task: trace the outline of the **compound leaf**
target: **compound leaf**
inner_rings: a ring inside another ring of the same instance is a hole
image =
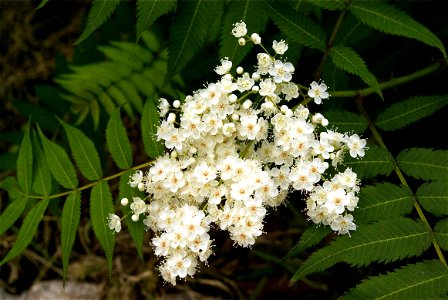
[[[403,171],[408,175],[417,179],[430,180],[440,180],[445,183],[448,182],[448,151],[444,150],[436,150],[424,148],[409,148],[411,149],[406,149],[399,153],[396,159],[399,167]]]
[[[69,259],[70,255],[76,235],[80,219],[81,207],[81,193],[78,189],[69,194],[65,202],[63,209],[62,216],[61,241],[62,254],[61,252],[63,267],[63,276],[65,281],[67,273]]]
[[[28,195],[31,191],[32,180],[33,162],[33,151],[30,136],[29,123],[28,125],[20,147],[17,162],[17,177],[18,183],[23,192]]]
[[[154,102],[150,99],[145,103],[142,116],[141,125],[143,142],[145,151],[148,156],[155,158],[163,154],[164,149],[163,144],[159,141],[157,141],[156,132],[157,134],[157,127],[159,123],[159,113],[157,108]]]
[[[106,129],[106,140],[109,151],[114,161],[120,169],[126,169],[131,167],[133,162],[131,145],[126,133],[126,131],[121,119],[120,110],[118,107],[111,115]]]
[[[168,13],[174,8],[176,4],[176,0],[137,0],[137,13],[136,32],[137,42],[139,41],[144,31],[148,29],[159,17]]]
[[[416,197],[418,201],[426,211],[430,212],[435,215],[438,216],[448,215],[448,185],[446,181],[435,181],[426,183],[419,187],[416,193]]]
[[[340,132],[351,132],[359,134],[363,133],[368,127],[368,123],[366,119],[360,115],[348,111],[342,110],[331,110],[323,113],[323,114],[329,121],[330,126],[336,128]]]
[[[380,175],[389,175],[393,171],[394,165],[394,161],[392,155],[386,150],[375,145],[369,145],[365,155],[362,159],[353,158],[347,154],[345,157],[344,164],[347,166],[352,168],[354,172],[358,174],[358,177],[363,179],[367,178],[371,178]]]

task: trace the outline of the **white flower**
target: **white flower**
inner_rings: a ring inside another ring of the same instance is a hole
[[[131,209],[135,215],[139,215],[145,212],[146,212],[146,203],[139,197],[133,197],[133,202],[130,206]]]
[[[159,109],[160,117],[162,118],[168,113],[170,106],[169,102],[164,98],[160,98],[159,100],[159,104],[158,109]]]
[[[350,135],[347,145],[349,148],[349,152],[351,157],[355,158],[358,156],[363,157],[365,154],[364,148],[366,144],[366,140],[364,139],[360,139],[360,137],[356,134],[355,134],[351,136]]]
[[[269,75],[273,76],[273,78],[274,82],[278,83],[285,82],[289,82],[292,78],[292,73],[294,72],[294,68],[292,64],[288,62],[284,63],[279,60],[275,60],[274,64],[269,70]]]
[[[261,42],[261,36],[260,38],[259,34],[255,33],[252,33],[251,37],[251,41],[252,40],[254,44],[260,44]]]
[[[232,62],[226,57],[227,58],[221,59],[221,65],[216,67],[215,70],[215,72],[219,75],[223,75],[229,72],[232,66]]]
[[[259,94],[262,96],[269,96],[274,95],[277,87],[275,83],[274,84],[270,78],[262,80],[259,84],[260,90],[259,89]]]
[[[120,217],[114,214],[110,214],[109,212],[108,222],[109,221],[108,225],[110,229],[115,231],[117,233],[121,231],[121,222]]]
[[[143,182],[143,172],[140,170],[138,170],[132,175],[131,176],[129,183],[131,187],[136,187],[141,183]]]
[[[342,216],[340,215],[334,218],[330,225],[333,230],[338,232],[338,234],[346,234],[350,235],[349,230],[356,230],[356,226],[353,222],[353,216],[350,214],[346,214],[348,215]]]
[[[272,47],[277,54],[282,55],[287,51],[288,47],[288,46],[284,40],[282,40],[279,42],[278,43],[275,39],[273,42],[273,46]]]
[[[322,100],[322,99],[326,99],[329,98],[329,95],[327,91],[327,86],[323,82],[319,84],[315,81],[313,81],[310,86],[311,86],[311,88],[308,92],[308,96],[314,99],[314,102],[317,104],[321,104]]]
[[[234,26],[232,30],[232,34],[237,38],[239,38],[244,36],[247,34],[247,30],[246,25],[243,21],[241,21],[234,24],[232,25]]]

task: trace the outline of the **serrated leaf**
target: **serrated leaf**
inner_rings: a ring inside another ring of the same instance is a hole
[[[222,1],[195,0],[197,1],[179,1],[178,4],[176,17],[172,24],[171,31],[168,64],[168,71],[167,78],[169,79],[182,70],[183,68],[199,50],[203,46],[207,36],[207,32],[208,24],[211,24],[219,15],[220,7],[225,3]]]
[[[294,283],[312,273],[324,270],[340,262],[345,262],[353,266],[362,266],[376,261],[385,263],[419,255],[425,250],[430,247],[432,238],[425,225],[406,218],[399,218],[391,220],[384,220],[374,224],[368,224],[360,225],[351,237],[347,236],[341,236],[337,238],[329,245],[313,253],[299,268],[290,281]]]
[[[123,108],[128,114],[132,118],[134,117],[134,113],[130,104],[121,90],[116,87],[112,85],[108,88],[107,92],[116,103],[123,107]]]
[[[108,218],[110,213],[113,213],[114,209],[112,198],[109,186],[105,181],[101,181],[92,188],[90,199],[90,213],[93,230],[101,246],[105,252],[106,257],[108,261],[109,273],[111,272],[112,267],[113,249],[114,251],[115,240],[113,232],[108,226]]]
[[[37,5],[36,10],[39,9],[43,8],[47,3],[49,0],[42,0],[38,6]]]
[[[392,105],[378,115],[375,125],[385,131],[391,131],[399,129],[411,123],[419,120],[432,114],[446,105],[448,105],[448,95],[435,95],[433,96],[421,96],[413,97]]]
[[[327,40],[324,29],[317,23],[308,17],[293,10],[289,7],[278,2],[268,1],[264,1],[267,11],[274,22],[288,38],[308,47],[324,51]]]
[[[0,235],[7,231],[21,215],[25,208],[28,201],[28,199],[22,196],[20,189],[17,182],[15,178],[11,177],[8,177],[0,183],[0,188],[1,188],[7,191],[10,199],[10,204],[2,212],[0,216]]]
[[[106,130],[106,140],[109,151],[114,161],[120,169],[127,169],[131,167],[133,162],[131,145],[127,136],[126,131],[121,119],[120,109],[119,108],[111,114]]]
[[[438,296],[446,296],[448,289],[448,273],[445,267],[440,261],[433,260],[405,266],[387,274],[368,278],[354,288],[350,289],[347,294],[338,299],[429,299],[433,299]]]
[[[159,17],[168,13],[174,8],[176,4],[176,0],[137,0],[137,11],[136,34],[136,41],[139,41],[144,31],[148,29]]]
[[[90,104],[89,106],[90,110],[94,125],[94,129],[96,130],[98,128],[100,116],[100,109],[98,103],[98,101],[90,101],[89,104]],[[78,121],[76,125],[79,125],[81,122]]]
[[[38,126],[39,133],[42,143],[49,168],[51,173],[56,181],[61,185],[66,188],[70,189],[74,189],[78,186],[78,181],[75,169],[66,152],[63,148],[46,138]]]
[[[143,103],[142,99],[138,93],[138,92],[134,86],[132,85],[127,81],[119,81],[118,85],[128,101],[134,106],[140,114],[143,110]]]
[[[436,47],[441,51],[445,59],[447,59],[447,55],[443,44],[440,39],[424,26],[402,11],[382,1],[361,1],[352,1],[349,8],[352,13],[362,22],[376,29],[385,33],[412,38],[431,46]]]
[[[59,120],[64,128],[67,135],[72,154],[78,167],[81,172],[87,179],[92,180],[98,180],[102,178],[103,174],[101,165],[98,153],[92,141],[80,130],[68,124],[61,120]]]
[[[346,71],[351,74],[358,76],[378,94],[382,99],[383,97],[382,92],[380,88],[379,84],[376,78],[368,69],[363,59],[352,49],[348,47],[340,45],[337,45],[332,48],[330,52],[330,57],[332,58],[332,62],[339,68]]]
[[[378,175],[389,175],[393,171],[394,167],[394,161],[392,155],[386,150],[378,146],[374,145],[369,145],[364,157],[360,159],[353,158],[347,154],[345,157],[344,162],[345,165],[352,168],[355,173],[357,173],[358,177],[362,179],[370,178],[374,177]]]
[[[17,162],[17,177],[18,183],[20,187],[25,194],[29,195],[31,191],[32,180],[33,162],[33,151],[30,136],[29,124],[28,124],[20,147]]]
[[[368,223],[372,221],[383,219],[390,219],[410,213],[413,208],[413,192],[406,186],[400,186],[385,182],[377,185],[362,187],[358,196],[359,198],[358,207],[353,214],[357,223]]]
[[[311,247],[318,244],[320,242],[327,236],[331,233],[331,228],[327,226],[311,226],[305,230],[302,234],[298,243],[285,255],[284,259],[286,259],[294,257]]]
[[[238,44],[238,39],[231,34],[233,24],[240,21],[244,21],[251,32],[263,32],[268,22],[268,17],[262,6],[257,0],[243,0],[241,1],[231,1],[228,6],[223,21],[219,54],[221,58],[228,57],[230,61],[232,61],[234,67],[238,66],[246,55],[249,53],[253,46],[253,43],[248,43],[243,47]]]
[[[36,163],[34,170],[33,182],[32,187],[35,192],[40,195],[46,196],[50,195],[52,186],[52,180],[50,171],[48,167],[46,158],[42,148],[39,142],[36,133],[33,136],[33,142],[32,140],[33,145],[34,159]]]
[[[49,199],[43,199],[36,204],[29,212],[25,218],[22,225],[19,230],[18,234],[17,239],[12,248],[4,258],[0,262],[0,266],[11,260],[13,258],[21,254],[26,248],[31,241],[38,228],[40,222],[49,203]]]
[[[329,122],[329,126],[336,128],[338,132],[351,132],[359,134],[363,133],[368,127],[368,123],[366,119],[360,115],[348,111],[342,110],[332,110],[323,112],[323,115],[327,118]]]
[[[93,0],[87,19],[87,23],[82,34],[74,44],[77,45],[84,41],[87,38],[98,28],[110,17],[117,7],[120,1],[121,0]]]
[[[441,248],[447,251],[448,251],[448,219],[444,219],[444,220],[439,221],[436,225],[434,229],[436,239]]]
[[[153,100],[147,100],[144,106],[141,123],[142,134],[144,149],[147,155],[153,158],[163,155],[164,147],[161,141],[157,141],[157,137],[156,136],[157,132],[157,128],[159,124],[159,112]]]
[[[63,276],[65,281],[67,273],[70,254],[73,246],[77,231],[80,219],[81,209],[81,193],[79,190],[75,190],[75,191],[69,194],[64,204],[62,215],[61,244],[62,252],[61,252],[63,268]]]
[[[145,224],[144,226],[142,217],[138,222],[134,222],[131,218],[132,212],[129,205],[125,206],[122,206],[122,211],[125,218],[125,222],[132,239],[134,241],[135,245],[139,258],[143,261],[143,254],[142,250],[145,228]],[[120,178],[119,187],[119,199],[126,198],[132,203],[134,197],[140,197],[141,199],[145,199],[145,194],[137,189],[133,189],[129,184],[129,178],[135,171],[129,170],[123,174]]]
[[[436,181],[432,182],[426,183],[419,187],[416,193],[417,200],[424,209],[429,212],[437,216],[448,215],[448,181]]]
[[[402,151],[396,158],[398,165],[402,171],[408,175],[417,179],[430,180],[440,180],[445,183],[448,182],[448,151],[444,150],[436,150],[424,148],[410,148]]]

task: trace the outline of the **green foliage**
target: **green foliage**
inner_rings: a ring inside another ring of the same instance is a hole
[[[444,180],[445,182],[448,177],[448,151],[419,148],[410,148],[402,151],[397,157],[397,162],[400,168],[408,175],[417,179],[430,180]]]
[[[366,151],[366,155],[361,159],[357,159],[350,157],[347,153],[345,163],[349,167],[351,167],[355,173],[357,173],[359,178],[364,179],[375,177],[379,175],[389,175],[393,171],[394,165],[394,161],[392,155],[386,150],[378,146],[374,145],[369,145],[368,151]]]
[[[444,220],[438,222],[434,228],[436,240],[437,240],[441,248],[447,251],[448,251],[448,219],[444,219]]]
[[[339,299],[404,299],[429,298],[446,296],[448,289],[448,275],[445,267],[440,261],[434,260],[408,265],[393,272],[387,274],[369,278],[360,284],[355,288],[350,290],[346,295]]]
[[[377,223],[371,224],[360,225],[355,235],[351,236],[342,236],[337,238],[329,245],[313,253],[299,268],[290,281],[293,283],[309,274],[326,269],[340,262],[344,262],[348,263],[352,266],[360,266],[367,265],[373,262],[382,262],[387,263],[392,261],[401,260],[408,257],[419,255],[431,245],[431,234],[424,225],[407,218],[397,218],[393,220],[383,220]]]
[[[351,132],[359,134],[364,133],[368,126],[367,120],[358,114],[343,110],[332,110],[323,112],[323,115],[328,119],[330,124],[340,132]]]
[[[168,13],[175,7],[176,1],[174,0],[137,0],[137,16],[136,31],[137,41],[140,39],[144,31],[148,29],[159,17]]]
[[[359,206],[354,213],[355,219],[360,221],[366,223],[383,219],[392,219],[398,216],[402,216],[410,213],[413,207],[413,195],[411,190],[406,186],[400,186],[385,182],[383,183],[365,187],[360,191],[359,198]]]
[[[34,172],[33,179],[34,177],[32,188],[33,186],[33,191],[42,196],[47,196],[51,194],[52,184],[52,179],[51,175],[44,152],[36,134],[33,134],[33,141],[34,159],[35,163]]]
[[[87,38],[99,27],[108,19],[117,7],[120,1],[121,0],[93,0],[92,6],[89,12],[86,26],[83,32],[79,38],[74,44],[79,44]]]
[[[110,272],[112,268],[112,258],[115,241],[113,233],[107,225],[107,221],[109,214],[114,212],[114,208],[109,185],[104,181],[100,181],[100,183],[94,186],[91,191],[90,200],[90,217],[93,229],[98,240],[105,253],[109,267]]]
[[[39,201],[28,213],[24,220],[22,225],[17,236],[17,239],[12,248],[4,258],[0,262],[0,266],[4,264],[24,251],[31,241],[35,233],[47,207],[49,202],[48,198]]]
[[[103,53],[108,60],[80,66],[68,66],[73,73],[61,74],[55,81],[70,93],[61,96],[72,104],[72,111],[78,114],[77,124],[82,123],[90,112],[94,123],[96,129],[100,121],[101,111],[105,110],[110,116],[120,105],[131,118],[137,113],[141,113],[143,108],[143,99],[163,93],[175,97],[177,93],[170,84],[164,84],[164,78],[167,71],[167,51],[161,48],[157,38],[153,33],[143,32],[141,36],[144,46],[126,42],[111,42],[111,45],[98,47],[99,51]]]
[[[392,105],[381,113],[378,116],[375,123],[380,129],[387,131],[393,131],[404,127],[411,123],[419,120],[432,114],[443,107],[448,104],[448,95],[436,95],[434,96],[419,96],[410,98]]]
[[[357,75],[377,93],[382,98],[382,93],[377,80],[375,76],[371,73],[369,71],[362,58],[352,49],[348,47],[339,45],[332,48],[330,54],[333,63],[338,67],[346,71],[351,74]]]
[[[310,227],[305,230],[302,234],[298,243],[285,255],[285,259],[291,258],[316,245],[320,242],[327,236],[331,233],[331,228],[327,227],[319,227],[313,226],[315,227]]]
[[[20,148],[19,155],[17,161],[17,178],[20,188],[27,194],[31,193],[32,175],[32,169],[33,159],[32,146],[30,136],[29,128],[28,126]]]
[[[76,236],[78,226],[80,221],[81,207],[81,193],[78,189],[69,194],[65,201],[62,213],[61,222],[62,220],[61,237],[61,246],[62,250],[61,252],[63,268],[63,276],[65,281],[67,276],[68,264],[70,255]]]
[[[358,0],[350,2],[350,11],[362,22],[374,28],[383,32],[415,39],[433,47],[437,47],[442,53],[445,59],[448,59],[445,49],[440,39],[424,26],[402,11],[382,1],[366,1]]]
[[[294,11],[289,7],[283,4],[269,1],[264,1],[267,11],[274,22],[286,36],[292,40],[311,48],[321,50],[325,50],[326,40],[325,30],[318,24],[308,17]]]
[[[81,172],[87,179],[92,180],[99,180],[102,176],[102,169],[99,158],[98,154],[92,141],[80,130],[60,120],[60,122],[64,128],[67,135],[72,154],[78,167]]]
[[[436,181],[434,182],[428,182],[419,187],[416,193],[416,197],[421,206],[427,211],[432,213],[437,216],[444,216],[448,215],[448,185],[446,181]]]
[[[44,135],[42,131],[38,127],[40,136],[44,151],[50,171],[56,181],[64,187],[69,189],[73,189],[77,187],[78,181],[74,166],[70,160],[66,151],[62,147],[51,141]]]
[[[168,69],[168,79],[169,79],[183,69],[187,63],[199,50],[204,44],[206,39],[209,26],[220,14],[220,12],[223,8],[223,1],[217,1],[197,0],[195,1],[180,1],[177,8],[178,12],[173,24],[173,28],[170,39],[171,41],[169,50]]]
[[[6,232],[12,225],[21,215],[26,207],[28,200],[27,198],[20,195],[20,189],[16,180],[12,177],[8,177],[0,183],[0,187],[5,190],[8,191],[10,199],[11,200],[9,204],[0,216],[0,235]]]
[[[108,149],[115,163],[122,169],[126,169],[131,167],[133,162],[131,145],[126,133],[124,126],[121,119],[120,109],[116,109],[112,114],[107,125],[106,132],[106,138]]]

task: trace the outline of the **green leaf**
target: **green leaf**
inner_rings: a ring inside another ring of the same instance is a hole
[[[174,8],[175,8],[176,2],[175,0],[137,0],[137,13],[136,32],[137,42],[139,41],[144,31],[148,29],[159,17],[168,13]]]
[[[353,266],[361,266],[369,264],[376,261],[385,263],[419,255],[425,250],[430,247],[432,238],[425,225],[406,218],[398,218],[393,220],[383,220],[376,224],[360,225],[356,231],[351,236],[342,236],[337,238],[329,245],[313,253],[299,268],[292,278],[290,283],[294,283],[312,273],[324,270],[340,262],[345,262]]]
[[[443,44],[440,39],[424,26],[412,18],[404,12],[382,1],[358,1],[360,0],[350,2],[350,11],[362,22],[376,29],[385,33],[402,36],[418,40],[430,46],[437,47],[442,53],[445,59],[447,59],[447,55]]]
[[[348,47],[340,45],[337,45],[332,48],[330,52],[330,57],[332,58],[332,62],[339,68],[346,71],[351,74],[357,75],[368,85],[382,98],[383,98],[382,92],[380,88],[379,84],[376,78],[368,69],[365,63],[361,57],[352,49]]]
[[[396,158],[398,165],[402,171],[408,175],[417,179],[430,180],[441,180],[446,183],[448,179],[448,151],[444,150],[436,150],[424,148],[410,148],[402,151]]]
[[[19,185],[23,192],[28,195],[31,191],[32,180],[33,162],[33,151],[30,136],[29,123],[28,125],[20,147],[17,162],[17,177]]]
[[[421,96],[413,97],[392,105],[378,115],[375,124],[378,127],[386,131],[391,131],[399,129],[406,126],[411,123],[419,120],[432,114],[443,107],[448,104],[448,95],[435,95],[433,96]]]
[[[47,3],[49,0],[42,0],[38,6],[37,8],[36,6],[36,10],[39,9],[43,8]]]
[[[262,5],[259,5],[258,0],[247,0],[239,1],[230,1],[225,14],[222,27],[220,48],[219,51],[219,55],[221,58],[228,57],[235,68],[239,65],[245,56],[249,53],[253,46],[253,43],[248,43],[243,47],[238,44],[238,39],[234,36],[231,33],[233,26],[236,22],[243,21],[246,23],[248,29],[252,32],[263,32],[268,22],[268,17]]]
[[[65,281],[67,273],[70,254],[72,249],[77,232],[78,225],[79,225],[81,210],[81,193],[79,190],[75,190],[75,191],[69,194],[66,200],[63,208],[62,217],[61,240],[62,254],[61,252],[63,267],[63,276]]]
[[[12,248],[4,258],[0,262],[0,266],[11,260],[13,258],[21,254],[26,248],[31,241],[38,228],[40,222],[49,203],[49,199],[43,199],[36,204],[29,212],[25,218],[21,227],[18,233],[17,239]]]
[[[444,219],[444,220],[439,221],[436,225],[434,229],[436,239],[441,248],[447,251],[448,251],[448,219]]]
[[[78,167],[81,172],[87,179],[92,180],[98,180],[102,178],[103,174],[98,153],[92,141],[80,130],[68,124],[61,120],[59,120],[64,128],[67,135],[72,154]]]
[[[77,45],[84,41],[87,38],[99,27],[108,19],[115,10],[119,4],[120,0],[93,0],[92,6],[89,12],[87,19],[87,23],[85,28],[83,32],[79,38],[74,44]]]
[[[28,199],[22,196],[19,185],[14,177],[8,177],[1,182],[0,183],[0,188],[7,191],[10,199],[10,204],[2,212],[0,216],[0,235],[7,231],[21,215],[25,208],[28,201]]]
[[[78,186],[78,181],[75,169],[66,152],[63,148],[46,138],[42,132],[38,126],[38,128],[47,161],[50,171],[56,181],[64,187],[70,189],[74,189]]]
[[[112,231],[108,226],[108,218],[110,213],[113,213],[114,209],[112,198],[109,186],[105,181],[102,181],[92,188],[90,199],[90,213],[92,225],[95,234],[99,241],[101,246],[105,252],[109,268],[109,273],[111,272],[112,266],[113,251],[115,243],[114,235]]]
[[[122,212],[125,217],[125,221],[129,232],[133,241],[134,241],[135,245],[139,257],[143,262],[143,254],[142,249],[145,230],[145,226],[143,223],[143,217],[137,222],[132,221],[131,216],[132,216],[132,212],[129,205],[125,206],[122,206]],[[137,189],[133,189],[129,184],[129,178],[135,171],[129,170],[123,174],[120,178],[119,187],[119,199],[127,198],[131,204],[133,197],[139,197],[143,199],[145,198],[145,194]]]
[[[400,186],[385,182],[383,183],[361,188],[359,195],[359,206],[353,213],[356,222],[366,223],[377,220],[394,218],[400,216],[402,216],[411,212],[413,208],[413,192],[406,186]]]
[[[33,178],[34,178],[32,186],[35,192],[40,195],[46,196],[50,195],[52,187],[52,180],[50,171],[48,167],[46,158],[43,150],[39,142],[36,134],[34,134],[32,144],[33,142],[34,158],[36,164],[34,170],[34,174]]]
[[[357,173],[358,177],[362,179],[370,178],[374,177],[378,175],[389,175],[393,171],[394,167],[394,161],[392,155],[386,150],[378,146],[374,145],[369,145],[365,155],[362,159],[353,158],[347,154],[345,155],[344,164],[347,166],[352,168],[355,173]]]
[[[425,210],[437,216],[448,215],[448,186],[447,181],[437,181],[433,182],[426,183],[419,187],[416,193],[417,200]]]
[[[344,296],[338,299],[417,299],[433,299],[438,296],[446,296],[448,289],[448,273],[445,267],[440,261],[433,260],[405,266],[387,274],[368,278],[351,290]]]
[[[288,38],[308,47],[324,51],[327,41],[324,29],[317,23],[306,16],[296,12],[289,7],[278,2],[270,1],[264,1],[267,11],[274,22]]]
[[[318,244],[327,236],[332,232],[331,228],[328,226],[311,226],[305,230],[302,234],[298,243],[285,255],[284,259],[292,258],[298,255],[307,249]]]
[[[363,133],[368,127],[368,123],[366,119],[360,115],[348,111],[342,110],[331,110],[323,112],[323,114],[329,121],[329,126],[337,128],[338,132],[351,132],[359,134]]]
[[[204,45],[208,32],[208,25],[212,23],[219,15],[223,1],[193,0],[191,1],[179,1],[178,4],[176,17],[172,24],[170,41],[168,64],[168,71],[167,78],[170,78],[183,69],[183,68],[200,49]]]
[[[127,136],[125,128],[122,122],[120,112],[119,107],[110,117],[106,130],[106,140],[109,151],[114,161],[120,169],[127,169],[131,167],[133,162],[131,145]]]
[[[148,100],[145,104],[142,116],[141,124],[144,149],[147,155],[153,158],[155,158],[162,155],[164,150],[163,144],[159,141],[157,141],[156,132],[157,134],[157,128],[159,124],[159,113],[157,108],[155,104],[152,100]]]

